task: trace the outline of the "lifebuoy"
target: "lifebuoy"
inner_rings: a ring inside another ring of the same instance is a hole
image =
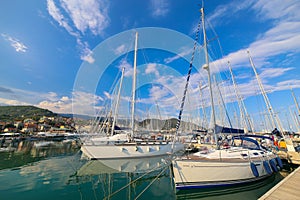
[[[269,163],[267,161],[263,161],[263,165],[267,173],[268,174],[272,174],[272,169],[270,167]]]
[[[256,165],[252,162],[251,161],[250,165],[252,172],[255,177],[258,177],[259,175]]]

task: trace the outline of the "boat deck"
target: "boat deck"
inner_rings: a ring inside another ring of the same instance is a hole
[[[195,161],[199,161],[206,162],[204,161],[213,162],[211,161],[218,162],[231,162],[242,163],[252,161],[261,161],[261,158],[251,158],[251,160],[250,161],[248,157],[244,158],[228,158],[224,157],[218,158],[209,158],[196,156],[190,155],[188,156],[182,156],[180,160],[184,161],[184,160],[188,161],[191,160]]]
[[[290,200],[299,199],[300,195],[299,185],[300,181],[300,167],[297,168],[297,169],[284,179],[276,185],[270,190],[261,197],[260,196],[259,200],[282,200],[280,199]]]
[[[197,155],[191,154],[186,154],[180,157],[180,160],[185,161],[193,160],[194,161],[204,161],[225,162],[240,162],[259,161],[271,159],[276,157],[270,155],[266,155],[266,154],[260,151],[256,152],[258,154],[254,155],[250,155],[249,157],[249,152],[248,152],[244,150],[228,150],[229,154],[233,153],[232,154],[232,155],[217,154],[212,156],[213,157],[206,157],[205,152],[202,157]]]

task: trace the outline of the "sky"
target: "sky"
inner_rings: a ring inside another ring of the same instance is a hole
[[[210,115],[208,110],[210,103],[207,73],[201,66],[205,63],[204,54],[202,27],[197,31],[197,26],[201,17],[199,10],[203,2],[194,0],[150,0],[146,1],[132,0],[57,0],[37,1],[5,0],[0,2],[0,66],[1,70],[0,81],[0,105],[32,105],[48,109],[57,113],[70,113],[92,115],[104,113],[115,107],[122,69],[125,69],[118,112],[120,116],[130,115],[135,34],[138,32],[136,109],[136,118],[141,119],[150,116],[160,118],[177,117],[186,81],[186,77],[193,52],[194,54],[193,67],[184,109],[184,119],[203,124],[206,117]],[[217,123],[231,124],[236,127],[242,124],[236,94],[229,71],[228,60],[233,71],[238,92],[253,123],[256,130],[272,129],[265,104],[249,60],[250,55],[276,116],[281,122],[283,129],[299,131],[299,116],[293,96],[299,101],[300,91],[300,12],[300,4],[299,0],[274,1],[262,0],[212,0],[204,1],[205,21],[210,59],[210,69],[213,79],[219,84],[213,88],[216,107]],[[195,52],[192,46],[199,31]],[[227,109],[221,108],[222,101]],[[230,121],[226,118],[226,110],[229,116]]]

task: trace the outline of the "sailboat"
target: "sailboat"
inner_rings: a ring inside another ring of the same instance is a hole
[[[135,102],[136,94],[135,96],[136,84],[137,62],[137,54],[138,32],[136,32],[135,37],[134,62],[133,71],[132,97],[131,106],[131,133],[124,133],[121,135],[117,134],[106,137],[99,138],[89,141],[84,142],[81,148],[84,156],[90,159],[116,159],[141,158],[157,156],[169,155],[177,152],[184,149],[184,144],[175,140],[175,138],[171,141],[157,140],[151,141],[147,139],[135,139]],[[114,122],[113,124],[112,130],[114,127]]]
[[[280,157],[284,158],[289,162],[295,164],[300,165],[300,157],[299,146],[294,145],[294,144],[291,138],[286,134],[284,132],[282,124],[279,118],[275,113],[268,97],[261,80],[257,72],[251,56],[249,50],[248,52],[249,60],[256,77],[260,89],[267,108],[271,121],[272,126],[276,128],[274,130],[280,129],[279,130],[279,132],[285,143],[286,149],[285,148],[283,152],[281,148],[281,150],[277,153],[281,156]]]
[[[228,146],[222,146],[219,142],[217,135],[217,128],[214,107],[213,93],[212,88],[208,53],[207,48],[207,42],[204,19],[204,9],[201,7],[201,17],[203,32],[205,60],[203,67],[208,72],[208,81],[212,111],[212,119],[213,125],[212,129],[216,144],[214,149],[207,149],[191,154],[175,157],[172,161],[173,177],[175,186],[177,190],[226,186],[230,186],[260,180],[272,175],[275,172],[277,172],[279,167],[282,167],[282,162],[275,154],[259,145],[257,141],[253,139],[253,135],[239,135],[232,138],[232,143]]]

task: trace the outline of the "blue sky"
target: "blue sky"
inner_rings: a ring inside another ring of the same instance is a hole
[[[199,8],[200,1],[172,0],[151,0],[147,1],[131,0],[126,1],[116,0],[75,0],[71,1],[63,0],[31,1],[6,0],[0,2],[0,67],[2,72],[0,76],[0,105],[34,105],[60,113],[94,114],[104,109],[106,105],[113,104],[118,86],[121,68],[125,67],[122,101],[124,106],[120,107],[120,115],[129,113],[129,105],[133,59],[134,32],[139,31],[138,71],[137,116],[142,118],[150,114],[163,117],[177,117],[192,50],[196,27],[200,17]],[[227,61],[230,61],[240,91],[247,109],[258,130],[266,128],[265,119],[261,113],[265,112],[264,103],[260,97],[257,83],[246,52],[248,49],[267,92],[275,113],[279,116],[285,129],[297,130],[295,112],[297,112],[291,93],[291,87],[298,101],[300,94],[300,13],[300,2],[296,0],[279,1],[255,0],[242,1],[234,0],[212,0],[205,2],[206,21],[211,61],[211,71],[216,75],[223,98],[227,102],[236,101],[229,75]],[[199,97],[199,82],[206,84],[207,74],[200,68],[204,61],[201,48],[203,36],[200,35],[198,48],[200,53],[196,54],[199,61],[195,59],[186,107],[185,120],[192,118],[197,122],[201,121],[198,117],[202,116],[201,105],[209,106],[207,88],[203,90],[203,98]],[[233,114],[239,115],[236,103],[228,103],[228,109],[234,125],[238,126],[238,119]],[[219,122],[223,122],[221,111],[218,112]],[[217,44],[221,43],[221,50]]]

